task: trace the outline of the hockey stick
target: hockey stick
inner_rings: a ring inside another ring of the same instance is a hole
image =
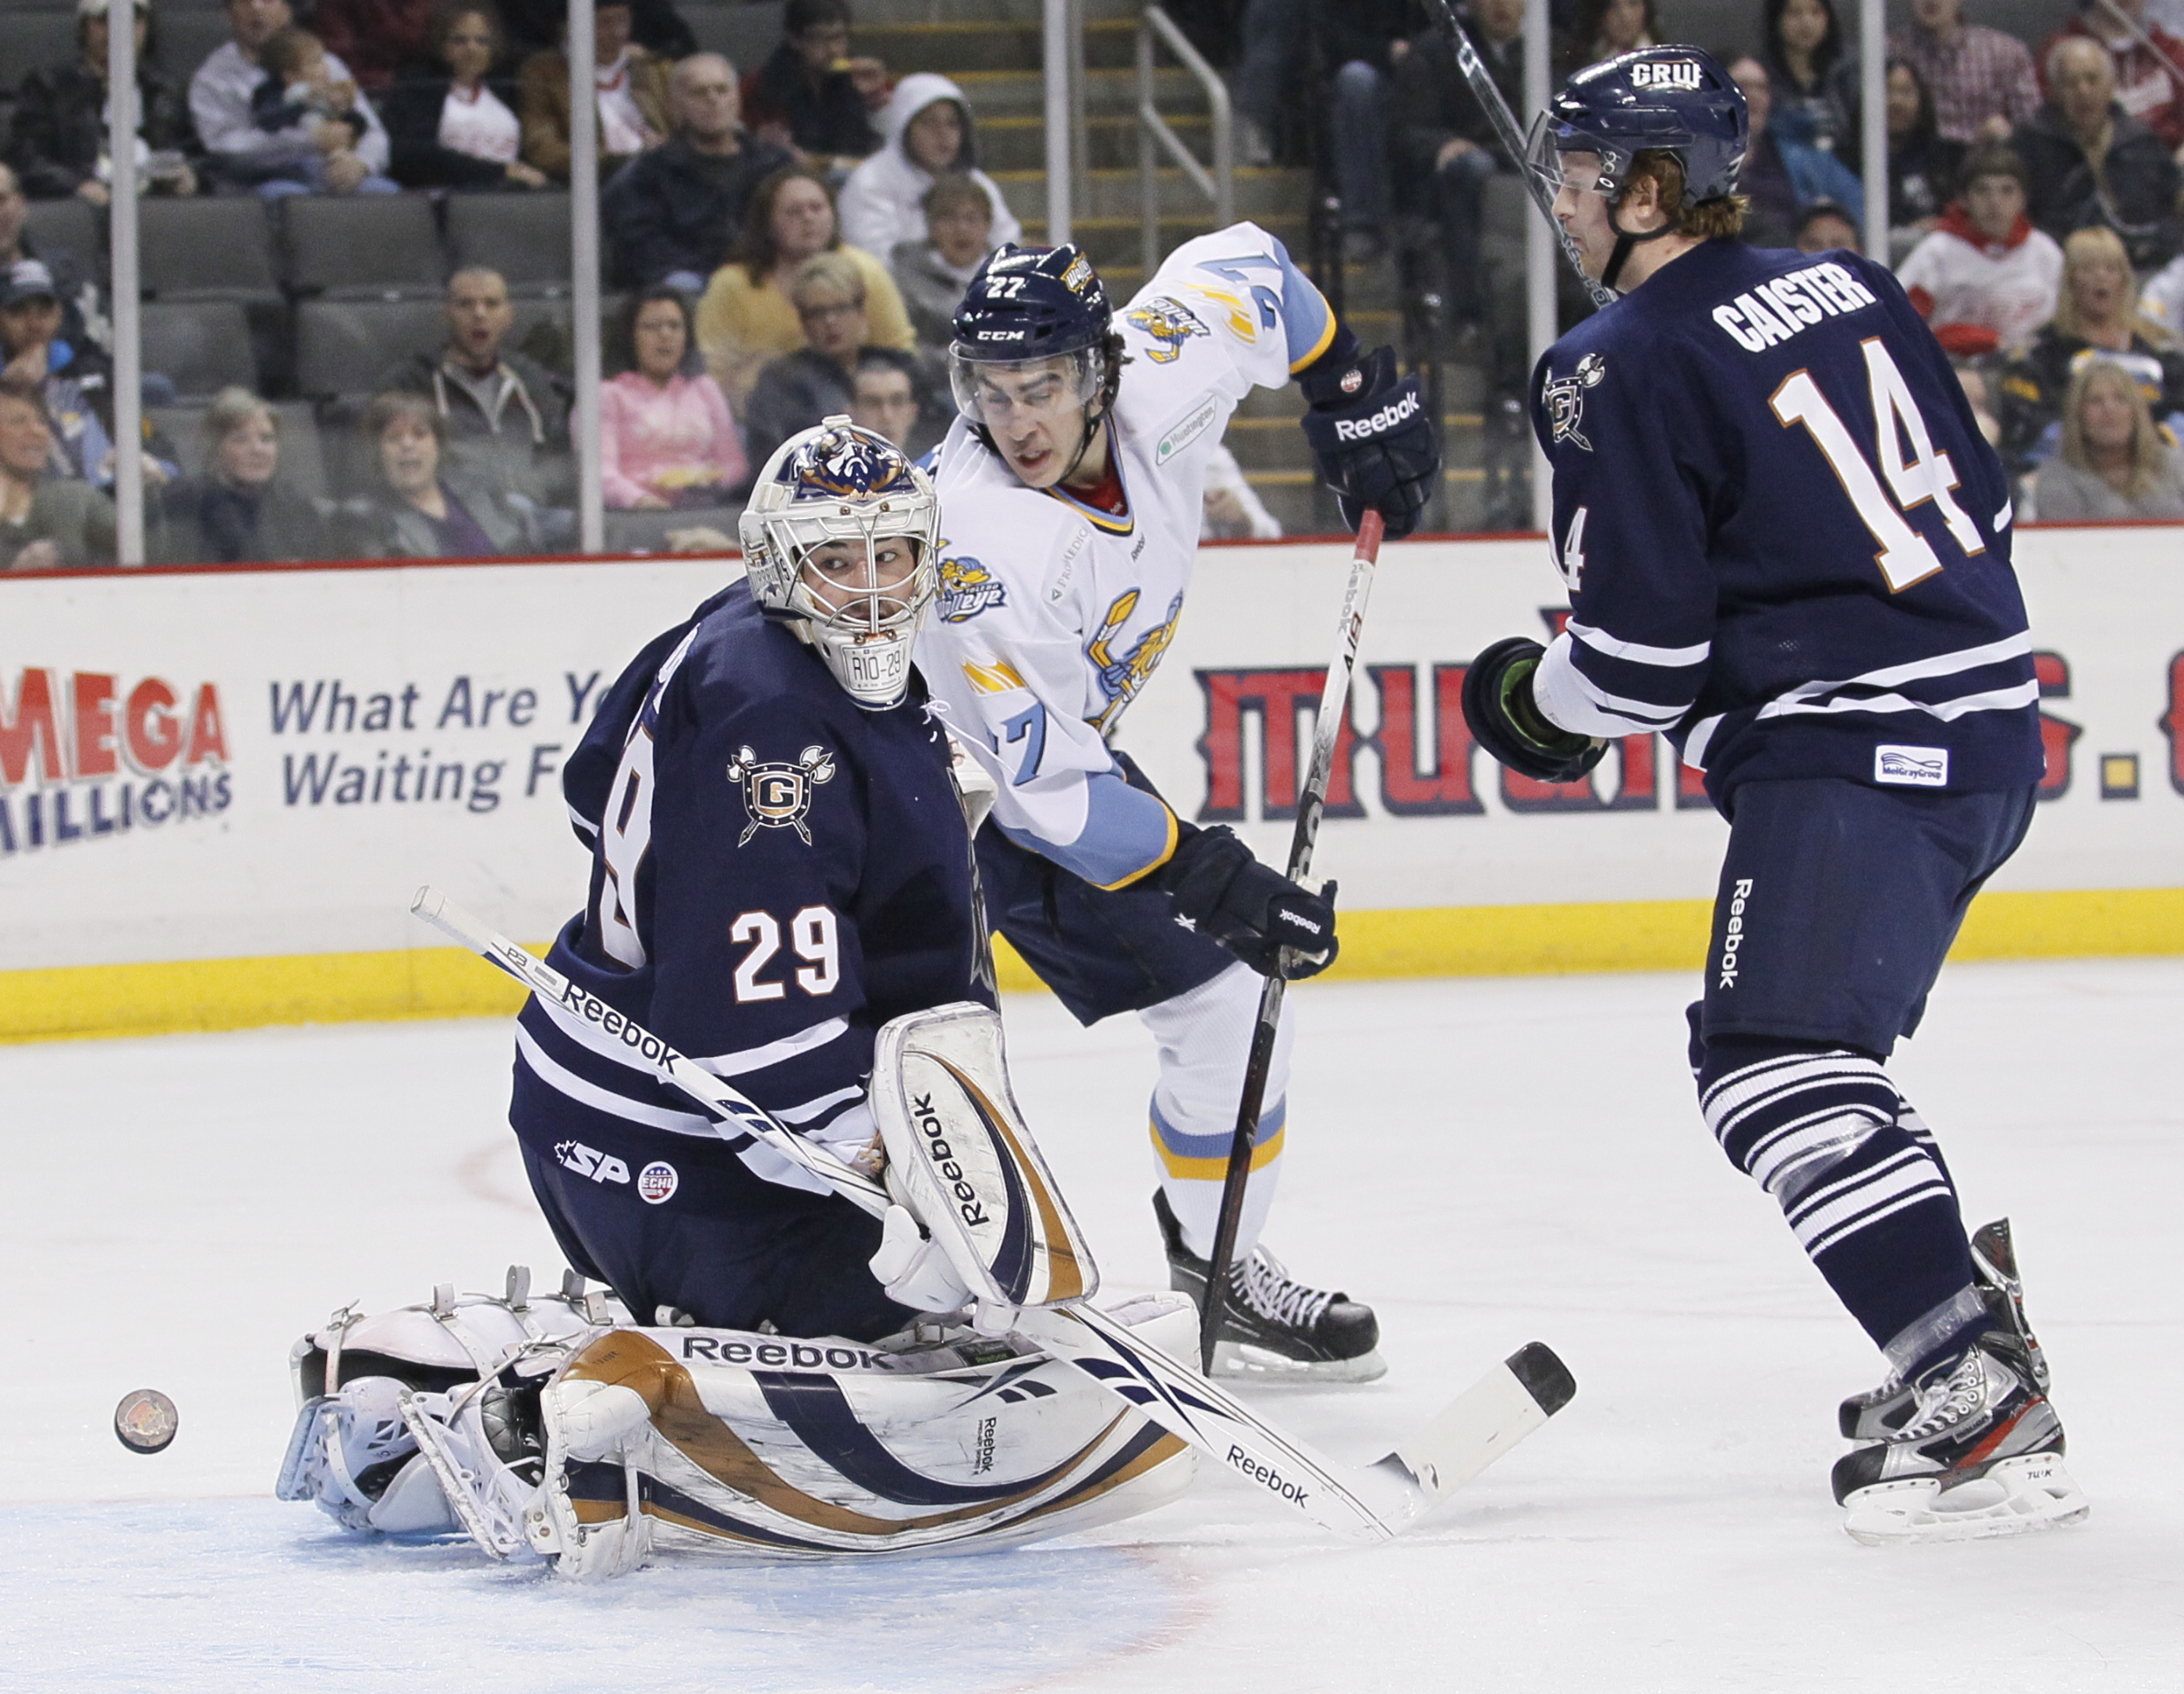
[[[1216,1345],[1226,1315],[1228,1270],[1233,1260],[1286,984],[1278,974],[1263,983],[1228,1159],[1201,1313],[1201,1356],[1205,1375],[1212,1376]],[[1311,759],[1299,802],[1287,867],[1289,881],[1298,882],[1309,874],[1341,724],[1346,713],[1364,615],[1385,526],[1380,512],[1368,509],[1360,522],[1339,626],[1337,652],[1327,671],[1316,720]]]
[[[1460,72],[1493,126],[1506,153],[1519,175],[1531,199],[1553,232],[1566,259],[1597,308],[1613,304],[1618,295],[1586,273],[1574,239],[1553,215],[1552,200],[1543,182],[1527,167],[1525,138],[1500,90],[1447,0],[1431,0],[1441,27],[1449,35]]]
[[[1452,1403],[1434,1422],[1370,1467],[1351,1467],[1324,1458],[1183,1365],[1132,1337],[1128,1328],[1084,1302],[1064,1302],[1016,1312],[1014,1328],[1149,1419],[1320,1525],[1353,1539],[1378,1541],[1391,1537],[1536,1428],[1573,1396],[1574,1379],[1544,1344],[1532,1343]],[[781,1125],[770,1114],[428,886],[418,890],[411,911],[543,997],[559,1015],[593,1022],[657,1065],[664,1078],[828,1184],[861,1208],[878,1215],[891,1203],[883,1186]]]

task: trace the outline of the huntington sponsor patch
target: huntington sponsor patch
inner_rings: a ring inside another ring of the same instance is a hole
[[[1948,781],[1949,754],[1948,749],[1897,744],[1880,744],[1875,749],[1874,781],[1877,784],[1939,789],[1947,786]]]
[[[1154,458],[1156,464],[1163,464],[1201,437],[1218,417],[1218,403],[1215,397],[1209,395],[1162,433],[1155,447]]]

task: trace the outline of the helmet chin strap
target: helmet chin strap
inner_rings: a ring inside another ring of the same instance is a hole
[[[1608,204],[1609,224],[1617,239],[1599,280],[1604,287],[1613,290],[1632,250],[1638,245],[1656,240],[1674,233],[1674,222],[1664,222],[1659,229],[1644,232],[1635,232],[1623,228],[1617,214],[1621,198],[1621,193]]]

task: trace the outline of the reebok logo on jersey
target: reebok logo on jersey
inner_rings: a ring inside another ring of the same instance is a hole
[[[1892,744],[1882,744],[1876,747],[1873,781],[1877,784],[1939,788],[1946,787],[1948,781],[1949,750],[1943,748]]]
[[[1728,990],[1735,988],[1738,973],[1738,954],[1745,934],[1743,914],[1753,885],[1753,879],[1741,878],[1734,884],[1722,944],[1722,951],[1718,968],[1717,989]]]
[[[572,1140],[557,1143],[555,1151],[556,1160],[566,1168],[599,1184],[615,1183],[627,1185],[631,1179],[627,1166],[622,1160]]]
[[[1335,432],[1339,439],[1348,441],[1367,440],[1387,432],[1421,410],[1420,396],[1411,392],[1364,419],[1336,419]]]

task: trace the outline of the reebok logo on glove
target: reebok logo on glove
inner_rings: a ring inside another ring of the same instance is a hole
[[[1386,432],[1417,415],[1421,409],[1420,397],[1415,391],[1403,395],[1400,400],[1362,419],[1337,418],[1333,423],[1338,439],[1351,441],[1369,439]]]
[[[1277,905],[1274,914],[1279,922],[1303,931],[1314,940],[1321,938],[1325,932],[1325,926],[1313,921],[1303,913],[1286,905]]]

